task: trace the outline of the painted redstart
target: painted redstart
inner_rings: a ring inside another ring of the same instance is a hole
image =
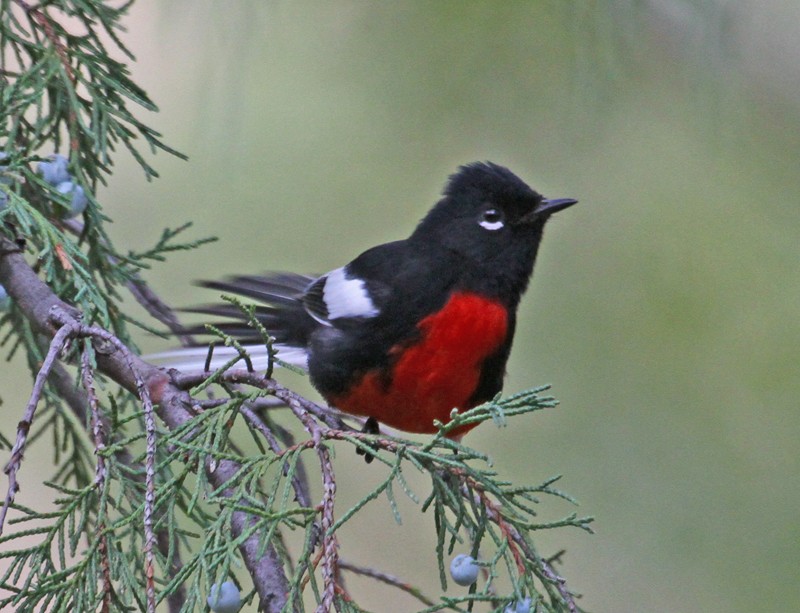
[[[506,168],[489,162],[464,165],[450,177],[441,199],[421,221],[409,238],[372,247],[346,265],[317,278],[287,273],[233,277],[224,281],[203,281],[200,285],[257,300],[255,315],[276,340],[280,358],[306,365],[313,385],[331,405],[347,413],[369,418],[401,430],[419,433],[435,433],[434,420],[448,422],[452,409],[466,410],[493,398],[501,389],[514,333],[518,303],[528,284],[545,225],[551,215],[578,202],[573,199],[545,199]],[[264,354],[263,341],[234,304],[222,304],[192,309],[197,312],[227,318],[216,326],[246,345],[258,344]],[[204,348],[178,350],[178,354],[194,359],[194,367],[203,362]],[[451,433],[457,438],[470,427]],[[217,356],[218,361],[230,357],[230,353]]]

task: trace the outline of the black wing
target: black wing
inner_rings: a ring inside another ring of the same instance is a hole
[[[279,343],[296,347],[307,347],[309,336],[319,325],[305,310],[302,299],[305,290],[316,278],[293,273],[268,273],[260,276],[253,275],[232,277],[219,281],[199,281],[198,285],[226,293],[250,298],[259,302],[254,311],[255,317]],[[186,311],[224,318],[222,322],[212,322],[215,326],[243,343],[259,343],[263,341],[255,329],[247,325],[240,309],[229,302],[191,308]],[[207,330],[202,326],[197,326],[189,331],[194,334],[204,334]]]

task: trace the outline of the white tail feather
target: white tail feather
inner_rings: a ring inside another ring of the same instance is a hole
[[[150,354],[142,357],[147,361],[163,368],[173,368],[186,373],[204,372],[205,364],[208,354],[208,346],[182,347],[154,354]],[[276,357],[286,363],[307,370],[307,353],[304,349],[276,344],[275,348],[278,352]],[[243,345],[249,356],[255,370],[265,370],[268,366],[268,357],[266,349],[263,345]],[[233,347],[215,347],[209,370],[213,372],[226,364],[230,360],[239,354]],[[330,406],[329,410],[340,417],[354,420],[363,425],[366,421],[365,417],[351,415]],[[401,431],[381,424],[381,432],[396,436],[403,436]],[[244,360],[240,360],[231,368],[245,368]]]
[[[175,369],[185,372],[203,372],[209,351],[207,346],[179,348],[145,356],[144,359],[158,366]],[[294,347],[275,345],[277,352],[276,357],[282,361],[304,369],[307,369],[307,356],[305,350]],[[244,345],[255,370],[264,370],[268,367],[269,361],[266,348],[262,345]],[[232,347],[223,346],[214,348],[213,354],[208,370],[213,371],[222,367],[239,353]],[[245,360],[240,360],[231,368],[245,368]]]

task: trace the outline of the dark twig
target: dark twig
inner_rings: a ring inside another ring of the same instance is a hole
[[[369,568],[359,566],[339,558],[339,568],[353,573],[371,578],[404,591],[417,599],[427,606],[430,607],[436,606],[434,602],[426,597],[419,589],[404,581],[395,576]]]
[[[276,455],[280,455],[284,451],[271,429],[267,425],[255,412],[246,405],[243,405],[240,409],[249,425],[262,434],[271,449]],[[295,492],[295,497],[299,505],[306,508],[310,508],[311,504],[309,488],[304,478],[304,474],[300,471],[297,471],[292,480],[292,486]]]
[[[193,344],[193,339],[191,335],[186,334],[184,329],[179,322],[173,310],[165,303],[161,299],[152,288],[137,276],[125,285],[137,301],[154,318],[162,323],[173,333],[180,343],[187,346]]]
[[[556,573],[550,564],[545,560],[539,559],[541,566],[546,576],[557,588],[562,598],[566,603],[571,613],[576,613],[578,608],[573,595],[568,589],[566,585],[566,579]],[[521,535],[517,532],[515,539],[522,540]],[[524,549],[528,549],[526,542],[525,545],[521,545]]]
[[[180,323],[173,309],[162,300],[151,287],[144,282],[138,275],[134,275],[132,279],[125,284],[128,289],[137,301],[152,317],[166,326],[182,345],[191,345],[194,341],[191,335],[187,335],[184,328]],[[78,218],[62,220],[64,226],[77,236],[82,236],[85,226]],[[118,264],[117,259],[109,255],[108,259],[111,264]]]

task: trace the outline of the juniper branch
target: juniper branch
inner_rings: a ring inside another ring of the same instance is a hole
[[[159,416],[172,429],[178,428],[191,419],[193,402],[186,392],[177,388],[163,371],[145,362],[114,339],[113,335],[97,327],[86,327],[74,320],[74,326],[84,335],[110,342],[114,346],[107,353],[97,353],[97,364],[100,371],[130,392],[136,394],[143,390],[157,403]],[[0,280],[19,308],[37,331],[50,337],[60,333],[55,324],[66,322],[74,309],[60,300],[36,275],[21,255],[16,245],[4,237],[0,237]],[[271,545],[264,556],[258,535],[252,535],[239,546],[243,559],[252,577],[265,611],[278,613],[283,607],[288,586],[280,557]],[[208,478],[216,487],[221,488],[240,470],[240,465],[231,461],[219,462],[215,470],[209,471]],[[232,517],[232,533],[237,537],[245,533],[250,520],[245,512],[235,512]],[[56,321],[50,316],[56,313]],[[65,337],[70,333],[62,332]]]
[[[98,411],[96,417],[93,405],[98,402],[95,394],[93,398],[88,389],[93,389],[93,369],[88,372],[88,376],[82,373],[84,393],[76,386],[64,367],[56,362],[47,381],[54,386],[60,398],[62,398],[81,423],[87,423],[85,408],[89,405],[92,411],[91,424],[93,438],[106,440],[105,445],[113,445],[114,449],[113,454],[117,462],[124,467],[133,480],[141,482],[142,471],[127,447],[115,444],[116,441],[107,441],[106,437],[109,430],[108,418]],[[178,575],[182,566],[179,549],[174,537],[166,527],[159,527],[156,532],[158,550],[167,563],[168,573],[173,576]],[[185,586],[182,584],[167,596],[169,613],[178,613],[186,599]],[[96,443],[98,472],[102,470],[100,466],[105,463],[102,452],[103,446]],[[89,360],[89,353],[84,351],[81,360]],[[126,492],[132,496],[136,494],[129,488]],[[104,568],[104,582],[108,582]],[[98,525],[98,532],[102,532],[102,527]]]

